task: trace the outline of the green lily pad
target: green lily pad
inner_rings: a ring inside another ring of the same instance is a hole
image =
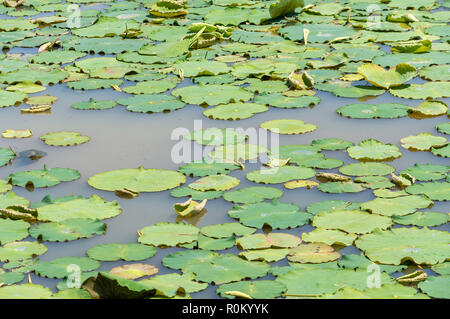
[[[406,192],[410,194],[421,194],[425,195],[432,200],[443,201],[450,200],[450,182],[431,182],[429,183],[421,183],[410,186],[406,188]]]
[[[387,164],[381,163],[373,163],[369,162],[367,163],[355,163],[342,166],[339,170],[340,173],[351,176],[372,176],[381,175],[379,176],[390,174],[394,172],[395,168]]]
[[[174,97],[169,95],[161,94],[141,94],[128,98],[118,99],[116,102],[121,105],[125,105],[128,111],[148,114],[153,113],[164,112],[164,113],[176,110],[183,108],[185,104]]]
[[[247,179],[251,181],[256,183],[269,184],[273,184],[284,183],[292,180],[299,179],[306,179],[311,178],[315,176],[315,172],[312,168],[293,166],[284,166],[280,167],[277,167],[252,171],[246,175]]]
[[[312,231],[308,233],[302,233],[302,241],[307,242],[324,243],[330,245],[340,245],[347,246],[351,245],[357,237],[357,235],[352,233],[346,233],[342,231],[338,230],[325,229],[321,228],[317,228]]]
[[[407,105],[396,103],[388,103],[372,104],[359,103],[355,104],[349,104],[341,107],[337,109],[337,113],[342,116],[350,118],[364,119],[373,118],[397,118],[407,116],[409,107]]]
[[[8,286],[0,287],[0,298],[5,299],[48,299],[52,295],[52,291],[49,288],[34,284],[27,283],[27,284],[14,285]]]
[[[106,272],[99,272],[96,277],[93,289],[102,299],[141,299],[151,297],[156,293],[155,289],[144,284],[140,282],[135,281],[110,274]]]
[[[311,144],[313,146],[318,147],[323,150],[339,150],[346,149],[349,147],[354,145],[352,142],[343,140],[338,138],[323,138],[321,139],[313,140]]]
[[[62,182],[66,182],[75,180],[81,177],[77,170],[68,168],[57,168],[47,169],[44,165],[44,169],[33,170],[15,173],[9,174],[8,181],[12,184],[16,186],[37,188],[54,186]]]
[[[1,148],[0,146],[0,167],[9,164],[16,156],[16,154],[11,149]]]
[[[255,96],[254,102],[256,103],[268,105],[274,107],[288,109],[295,108],[299,108],[312,107],[320,103],[321,98],[314,96],[309,96],[291,97],[283,95],[279,93],[273,93],[269,94],[263,94]]]
[[[283,259],[288,255],[289,251],[289,249],[285,248],[271,248],[267,249],[259,249],[240,252],[239,255],[247,260],[252,261],[260,261],[273,262],[278,261]]]
[[[218,284],[227,283],[244,279],[252,279],[265,276],[268,272],[271,266],[263,262],[254,262],[246,261],[234,255],[228,254],[223,254],[211,260],[208,260],[201,263],[192,263],[187,265],[182,269],[183,273],[194,273],[196,282],[197,281]]]
[[[177,252],[168,254],[167,256],[162,259],[162,264],[167,267],[171,269],[181,269],[190,264],[200,263],[212,260],[218,256],[218,253],[213,252],[206,250],[183,250]]]
[[[226,200],[234,203],[247,204],[255,203],[263,201],[266,199],[273,199],[281,197],[284,193],[282,191],[272,187],[256,186],[252,187],[243,188],[233,191],[226,192],[223,197]]]
[[[0,219],[0,243],[3,245],[7,243],[21,240],[28,236],[28,229],[30,225],[27,222],[20,220]]]
[[[275,133],[284,134],[301,134],[313,131],[318,127],[312,124],[306,123],[302,121],[298,120],[281,119],[279,120],[275,120],[267,121],[261,124],[261,128],[263,128]]]
[[[91,139],[87,136],[84,136],[77,132],[59,131],[61,132],[55,132],[46,134],[41,136],[40,138],[45,144],[53,146],[71,146],[86,143]]]
[[[419,76],[424,79],[431,81],[450,81],[450,77],[448,73],[448,65],[431,65],[433,66],[428,66],[424,67],[419,70]]]
[[[108,202],[95,194],[88,198],[78,198],[67,201],[45,205],[38,208],[38,219],[44,221],[61,222],[70,219],[77,218],[100,219],[104,219],[114,217],[120,214],[122,210],[116,201]]]
[[[445,146],[437,148],[438,147],[433,147],[430,152],[437,156],[442,157],[446,157],[446,158],[450,157],[450,144],[446,144]]]
[[[213,105],[250,100],[253,96],[253,94],[243,88],[236,86],[224,84],[225,85],[208,85],[188,86],[176,89],[172,91],[172,95],[179,97],[185,102],[191,104],[202,104]]]
[[[173,66],[177,72],[182,70],[184,77],[194,77],[208,75],[208,76],[221,74],[229,72],[230,70],[226,63],[221,62],[217,61],[200,60],[198,61],[186,61],[175,63]]]
[[[181,223],[171,223],[163,222],[150,226],[145,227],[139,232],[141,233],[138,240],[141,243],[149,245],[158,246],[174,246],[182,244],[186,244],[191,243],[197,240],[199,229],[192,225]]]
[[[85,257],[64,257],[60,258],[57,258],[50,261],[42,261],[34,267],[35,273],[40,276],[50,278],[66,278],[71,274],[69,266],[74,265],[78,266],[81,271],[91,271],[96,269],[100,267],[100,263],[98,261]]]
[[[154,266],[148,264],[136,263],[131,264],[127,264],[122,266],[115,267],[110,270],[110,274],[121,277],[127,279],[136,279],[141,277],[148,276],[156,274],[159,270]]]
[[[87,254],[90,258],[101,261],[115,261],[119,260],[132,261],[138,261],[142,260],[147,259],[155,255],[157,251],[155,247],[148,246],[136,243],[122,244],[110,243],[112,244],[107,244],[99,245],[92,247],[88,249]]]
[[[311,215],[307,213],[299,211],[298,207],[295,204],[279,203],[276,199],[271,202],[263,202],[252,204],[245,204],[241,206],[235,205],[228,213],[230,217],[238,219],[240,223],[244,224],[246,226],[260,228],[260,229],[265,225],[269,226],[274,229],[280,229],[293,228],[307,224]]]
[[[421,133],[415,136],[409,136],[401,139],[402,147],[410,150],[419,151],[429,151],[433,147],[439,147],[443,146],[447,144],[447,139],[443,137],[433,135],[429,133]]]
[[[439,180],[444,178],[450,169],[446,166],[439,165],[433,164],[419,164],[415,163],[414,166],[410,167],[400,173],[406,173],[412,176],[417,180],[422,181],[432,181]]]
[[[16,241],[14,242],[10,242],[3,245],[0,249],[0,261],[19,261],[34,257],[35,256],[44,254],[47,250],[47,247],[37,242],[23,241]]]
[[[410,107],[408,111],[411,113],[411,117],[420,119],[423,118],[435,117],[443,115],[447,113],[448,109],[447,105],[443,102],[438,100],[435,101],[431,100],[427,100],[418,105],[416,108]]]
[[[237,186],[241,182],[237,178],[225,175],[212,175],[203,177],[188,185],[192,189],[200,191],[225,191]]]
[[[430,99],[448,97],[450,96],[448,92],[450,92],[450,82],[427,82],[423,84],[409,84],[391,88],[389,92],[393,95],[397,97],[411,99]]]
[[[364,256],[364,255],[349,254],[347,255],[343,255],[338,262],[340,268],[356,270],[367,270],[369,266],[375,264]],[[399,266],[388,265],[376,264],[380,267],[380,271],[385,272],[389,274],[401,271],[408,267],[405,265],[397,265]]]
[[[384,144],[378,140],[372,139],[362,140],[357,146],[348,147],[347,152],[351,158],[363,161],[380,161],[393,159],[401,157],[402,155],[397,146],[390,144]]]
[[[171,80],[159,80],[157,81],[146,81],[138,82],[136,85],[132,86],[128,86],[123,88],[122,91],[126,93],[137,94],[151,94],[160,93],[171,89],[175,87],[177,83]]]
[[[301,242],[300,238],[294,235],[282,233],[271,233],[267,234],[249,234],[242,237],[236,240],[236,243],[239,249],[253,249],[276,248],[290,248],[298,246]]]
[[[154,192],[167,190],[183,184],[186,180],[185,176],[178,172],[168,170],[156,169],[146,169],[142,167],[135,169],[124,169],[108,171],[91,176],[88,181],[89,185],[97,189],[112,191],[123,189],[130,189],[137,192]]]
[[[334,210],[330,212],[323,212],[315,216],[313,220],[313,226],[328,229],[335,229],[344,231],[348,233],[364,234],[372,232],[375,228],[385,229],[389,228],[392,224],[391,218],[374,214],[371,214],[363,211],[355,210]]]
[[[240,120],[252,117],[253,115],[267,111],[269,108],[265,105],[254,103],[232,103],[228,104],[222,104],[204,111],[202,114],[212,119],[221,120]]]
[[[419,229],[414,227],[409,228],[398,228],[384,231],[376,230],[373,233],[364,235],[355,241],[356,247],[364,251],[366,256],[372,261],[387,264],[397,265],[409,259],[417,264],[429,264],[431,265],[444,262],[450,251],[450,247],[448,244],[450,237],[450,233],[437,230],[430,230],[426,228]]]
[[[30,203],[30,201],[23,197],[18,196],[17,194],[12,191],[10,191],[4,194],[0,194],[0,209],[4,209],[10,206],[15,205],[22,205],[26,207],[28,207]]]
[[[100,221],[91,219],[81,218],[76,218],[72,219],[66,219],[59,223],[55,222],[37,224],[32,226],[30,229],[30,235],[35,238],[45,241],[60,241],[58,242],[74,240],[81,238],[88,238],[94,235],[99,235],[106,232],[106,225]]]
[[[426,281],[419,283],[418,288],[425,293],[430,296],[434,298],[439,298],[450,299],[450,294],[448,290],[448,287],[450,283],[450,278],[449,274],[444,276],[434,277],[428,277]]]
[[[436,128],[438,132],[445,134],[450,134],[450,122],[446,122],[448,123],[442,123],[437,125]]]
[[[370,212],[386,216],[394,216],[392,215],[402,216],[407,215],[413,213],[418,209],[426,208],[432,205],[433,203],[430,199],[425,196],[417,195],[411,195],[409,196],[404,196],[393,198],[377,198],[371,201],[366,202],[361,205],[361,209],[370,211]]]
[[[116,101],[104,100],[99,100],[95,101],[92,99],[88,100],[90,101],[83,101],[72,104],[72,108],[80,110],[98,110],[109,109],[113,108],[117,105]]]
[[[426,226],[429,227],[437,226],[448,222],[449,219],[447,214],[438,212],[432,212],[427,211],[423,212],[417,212],[404,216],[399,216],[393,215],[392,218],[395,223],[403,225],[410,225],[422,227]]]
[[[192,177],[195,176],[201,177],[210,175],[223,174],[227,174],[235,170],[240,168],[240,166],[234,163],[214,162],[211,163],[204,161],[200,162],[193,162],[179,167],[177,170],[184,174]]]
[[[183,197],[187,196],[192,197],[193,200],[196,200],[213,199],[221,197],[225,193],[222,191],[208,191],[204,192],[195,190],[188,187],[177,187],[171,191],[170,195],[174,197]]]
[[[328,182],[326,183],[322,183],[317,186],[317,189],[323,192],[328,193],[338,194],[339,193],[354,193],[364,191],[364,189],[360,184],[352,182]]]
[[[213,238],[227,238],[235,236],[241,236],[250,234],[255,233],[256,229],[245,226],[239,223],[233,223],[228,223],[211,225],[205,226],[200,229],[200,233],[206,236]]]
[[[307,206],[306,209],[307,212],[313,215],[316,215],[322,212],[329,212],[337,209],[340,210],[358,210],[360,207],[360,203],[354,203],[346,201],[340,200],[323,200],[325,201],[321,201],[313,203]]]
[[[310,263],[315,264],[320,263],[324,263],[336,260],[341,256],[338,252],[334,251],[333,247],[323,243],[310,243],[308,244],[303,244],[291,249],[288,258],[289,261],[301,263]]]

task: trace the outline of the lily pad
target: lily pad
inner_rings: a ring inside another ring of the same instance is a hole
[[[364,119],[373,118],[397,118],[407,116],[409,108],[407,105],[396,103],[388,103],[372,104],[359,103],[355,104],[349,104],[341,107],[337,109],[337,113],[342,116],[350,118]]]
[[[226,200],[235,203],[246,204],[250,204],[260,202],[266,199],[273,199],[281,197],[283,194],[283,192],[277,189],[272,187],[255,186],[251,187],[243,188],[233,191],[226,192],[223,197]]]
[[[384,144],[378,140],[372,139],[362,140],[357,146],[348,147],[347,151],[350,157],[362,161],[380,161],[393,159],[401,157],[402,155],[397,146],[390,144]]]
[[[406,188],[406,192],[410,194],[421,194],[425,195],[432,200],[445,201],[450,199],[450,182],[432,182],[428,183],[421,183],[410,186]]]
[[[269,108],[265,105],[254,103],[232,103],[228,104],[222,104],[204,111],[202,114],[212,119],[221,120],[240,120],[252,117],[253,115],[267,111]]]
[[[435,136],[429,133],[421,133],[415,136],[404,137],[400,141],[403,147],[410,150],[419,151],[429,151],[433,147],[439,147],[443,146],[447,144],[447,140],[445,137]]]
[[[45,144],[53,146],[71,146],[86,143],[91,139],[87,136],[84,136],[77,132],[59,131],[61,132],[55,132],[46,134],[41,136],[40,138]]]
[[[433,203],[427,196],[413,195],[409,196],[404,196],[393,198],[377,198],[371,201],[366,202],[361,205],[361,209],[370,211],[370,212],[386,216],[390,216],[394,215],[401,216],[407,215],[413,213],[418,209],[426,208],[432,205]]]
[[[15,173],[9,174],[8,181],[12,184],[16,186],[36,188],[47,187],[54,186],[62,182],[66,182],[75,180],[81,177],[77,170],[68,168],[57,168],[47,169],[45,165],[43,170],[34,170]]]
[[[312,168],[293,166],[284,166],[280,167],[277,167],[252,171],[246,175],[247,179],[251,181],[256,183],[269,184],[273,184],[284,183],[296,179],[307,179],[315,176],[315,172]]]
[[[300,120],[279,119],[281,120],[275,120],[267,121],[261,124],[261,128],[263,128],[275,133],[284,134],[301,134],[313,131],[318,127],[312,124],[306,123]]]
[[[138,261],[150,258],[156,254],[157,248],[135,243],[123,244],[112,243],[91,247],[87,252],[87,254],[90,258],[101,261],[115,261],[119,260],[132,261]]]
[[[301,242],[300,238],[294,235],[282,233],[271,233],[267,234],[249,234],[242,237],[236,240],[236,243],[239,249],[253,249],[276,248],[290,248],[298,246]]]
[[[393,215],[392,218],[395,223],[403,225],[410,225],[422,227],[426,226],[429,227],[437,226],[448,222],[449,218],[447,214],[438,212],[423,211],[425,212],[417,212],[404,216],[399,216]]]
[[[260,280],[256,281],[243,281],[234,283],[224,284],[218,287],[216,291],[220,296],[227,298],[233,299],[240,296],[236,292],[242,293],[254,299],[270,299],[282,296],[281,295],[286,289],[284,285],[278,282],[271,280]]]
[[[410,80],[416,76],[416,68],[406,63],[402,63],[395,66],[391,68],[387,71],[380,66],[373,63],[362,64],[358,69],[358,73],[362,75],[368,82],[378,87],[382,88],[387,89],[398,86]]]
[[[106,232],[106,225],[103,223],[97,220],[81,218],[76,218],[72,219],[67,219],[59,223],[55,222],[45,223],[33,225],[30,229],[30,235],[37,239],[45,241],[60,241],[58,242],[74,240],[81,238],[88,238],[94,235],[99,235]]]
[[[337,259],[341,256],[338,252],[334,251],[333,247],[323,243],[310,243],[308,244],[303,244],[297,247],[290,249],[290,253],[287,259],[293,262],[304,263],[312,263],[312,264],[329,262]]]
[[[188,185],[192,189],[200,191],[225,191],[237,186],[241,182],[237,178],[225,175],[212,175],[203,177]]]
[[[7,243],[21,240],[28,236],[29,223],[20,220],[0,219],[0,243],[3,245]]]
[[[199,229],[192,225],[181,223],[171,223],[164,222],[153,225],[145,227],[140,231],[140,235],[138,241],[144,244],[156,246],[175,246],[181,244],[186,244],[191,243],[197,240]]]
[[[19,261],[34,257],[43,254],[47,251],[47,247],[37,242],[25,241],[13,241],[15,242],[10,242],[3,245],[0,249],[0,261]]]
[[[172,90],[172,95],[179,97],[185,102],[191,104],[201,104],[214,105],[233,102],[245,101],[250,100],[254,94],[248,91],[243,88],[236,86],[224,84],[225,85],[207,85],[189,86]]]
[[[91,186],[97,189],[113,191],[127,188],[137,192],[154,192],[167,190],[183,184],[186,180],[185,176],[178,172],[168,170],[156,169],[146,169],[143,167],[135,169],[122,169],[109,171],[97,174],[89,178],[88,183]]]
[[[398,265],[407,260],[411,260],[417,264],[427,264],[431,265],[444,262],[450,251],[448,244],[450,237],[450,233],[437,230],[430,230],[426,228],[419,229],[414,227],[409,228],[398,228],[385,231],[377,230],[370,234],[366,234],[355,241],[355,246],[364,251],[366,256],[373,261],[388,264]]]
[[[40,276],[50,278],[66,278],[71,274],[69,266],[73,265],[77,265],[81,271],[89,271],[94,270],[100,267],[100,263],[98,261],[85,257],[64,257],[60,258],[57,258],[50,261],[42,261],[34,267],[35,273]]]

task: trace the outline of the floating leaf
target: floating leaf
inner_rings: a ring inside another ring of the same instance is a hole
[[[0,287],[0,298],[5,299],[48,299],[52,295],[52,291],[48,288],[40,285],[32,284],[28,283],[28,284],[13,285],[9,286]]]
[[[42,206],[37,209],[38,213],[38,220],[60,222],[69,219],[77,218],[100,219],[104,219],[113,217],[119,215],[122,211],[120,207],[116,201],[107,202],[95,194],[88,198],[78,198],[62,202]]]
[[[375,161],[388,160],[398,158],[402,156],[402,155],[397,146],[390,144],[384,144],[381,142],[374,139],[368,139],[362,141],[356,146],[348,147],[347,151],[350,157],[358,160],[365,161]]]
[[[291,248],[289,253],[288,260],[293,262],[304,263],[323,263],[335,260],[339,258],[340,254],[334,250],[331,246],[321,243],[311,243],[309,244],[303,244],[295,248]]]
[[[255,186],[251,187],[243,188],[233,191],[226,192],[223,197],[226,200],[235,203],[248,204],[260,202],[266,199],[273,199],[278,198],[282,196],[283,192],[277,189],[272,187]]]
[[[114,267],[110,270],[110,274],[121,277],[127,279],[136,279],[145,276],[156,274],[159,269],[154,266],[147,264],[135,263],[133,264],[128,264],[121,266]]]
[[[239,249],[252,249],[275,248],[290,248],[298,246],[301,242],[301,239],[298,237],[290,234],[280,233],[270,233],[268,234],[249,234],[242,237],[236,240],[236,243]]]
[[[410,84],[404,85],[390,89],[390,93],[396,97],[412,99],[432,99],[436,98],[449,97],[450,95],[446,92],[450,92],[450,82],[427,82],[423,84]]]
[[[194,281],[194,275],[190,274],[186,274],[180,275],[176,273],[170,273],[172,274],[161,275],[155,276],[148,279],[141,280],[140,283],[153,288],[157,290],[156,295],[162,295],[168,297],[173,297],[178,294],[183,295],[187,293],[191,293],[200,291],[206,289],[208,285],[204,283],[201,283]]]
[[[239,298],[240,295],[232,292],[239,292],[251,298],[258,299],[270,299],[278,297],[283,293],[286,289],[284,285],[278,282],[271,280],[260,280],[256,281],[243,281],[234,283],[224,284],[218,287],[217,292],[220,296],[233,299],[235,298]]]
[[[450,199],[450,182],[431,182],[429,183],[421,183],[410,186],[406,188],[406,192],[410,194],[423,194],[432,200],[445,201]]]
[[[366,234],[356,240],[355,245],[360,249],[364,251],[367,257],[373,261],[388,264],[398,265],[406,260],[410,260],[418,264],[436,264],[445,261],[446,256],[448,256],[450,247],[447,245],[450,239],[450,235],[446,232],[424,228],[420,229],[414,227],[410,228],[398,228],[385,231],[377,230],[370,234]]]
[[[281,119],[277,120],[267,121],[261,124],[261,128],[263,128],[275,133],[284,134],[301,134],[313,131],[318,127],[312,124],[306,123],[302,121],[298,120]]]
[[[250,227],[262,228],[265,225],[269,226],[275,229],[283,229],[301,226],[307,224],[310,218],[310,214],[299,211],[297,206],[292,204],[280,203],[275,200],[271,202],[263,202],[252,204],[246,204],[241,206],[235,205],[228,213],[230,217],[239,219],[240,223]]]
[[[92,247],[87,251],[87,254],[90,258],[102,261],[115,261],[119,260],[132,261],[137,261],[147,259],[155,255],[156,253],[156,248],[136,243],[122,244],[111,243]]]
[[[432,277],[428,277],[426,281],[419,283],[418,288],[425,293],[430,296],[434,298],[441,298],[450,299],[450,295],[448,291],[448,287],[450,283],[450,276],[446,275],[447,276]]]
[[[377,198],[371,201],[366,202],[361,204],[361,208],[365,210],[371,211],[373,213],[388,216],[396,215],[401,216],[410,214],[414,212],[418,209],[426,208],[432,205],[433,203],[430,199],[425,196],[415,195],[411,195],[409,196],[404,196],[393,198]]]
[[[337,113],[342,116],[350,118],[366,119],[369,118],[397,118],[407,116],[409,108],[407,105],[396,103],[367,104],[361,103],[356,104],[349,104],[341,107],[337,109]]]
[[[419,151],[429,151],[433,147],[439,147],[443,146],[447,144],[447,139],[443,137],[433,135],[429,133],[421,133],[417,135],[405,137],[401,139],[402,147],[410,150]]]
[[[355,210],[334,210],[330,212],[323,212],[315,216],[313,220],[313,226],[328,229],[336,229],[351,233],[363,234],[372,232],[375,228],[385,229],[389,228],[392,224],[391,218],[368,213],[363,211]]]
[[[373,63],[362,64],[358,69],[358,73],[362,75],[368,82],[378,87],[387,89],[398,86],[410,80],[416,76],[416,68],[406,63],[402,63],[395,66],[386,71],[380,66]]]
[[[8,181],[12,184],[16,186],[37,188],[55,186],[61,182],[72,181],[80,178],[79,172],[73,169],[67,168],[57,168],[47,169],[45,166],[43,170],[34,170],[15,173],[9,174]]]
[[[30,228],[30,235],[37,239],[45,241],[60,241],[58,242],[74,240],[81,238],[88,238],[94,235],[99,235],[106,232],[106,225],[103,223],[97,220],[81,218],[75,218],[73,219],[67,219],[59,223],[53,222],[34,225]]]
[[[85,257],[63,257],[61,258],[57,258],[50,261],[42,261],[34,267],[34,271],[40,276],[51,278],[63,278],[68,277],[71,273],[69,266],[73,265],[77,265],[81,271],[89,271],[94,270],[100,267],[100,263],[98,261]]]
[[[253,228],[247,227],[239,223],[225,223],[223,224],[209,225],[204,227],[200,229],[200,233],[206,236],[213,238],[228,238],[234,236],[241,236],[251,234],[257,231]]]
[[[241,182],[237,178],[225,175],[212,175],[203,177],[188,185],[192,189],[200,191],[225,191],[237,186]]]
[[[212,108],[208,109],[203,112],[204,115],[212,119],[221,120],[239,120],[249,118],[258,113],[264,112],[268,110],[267,106],[261,104],[251,103],[232,103],[228,104],[222,104]]]
[[[1,133],[3,138],[27,138],[32,136],[32,134],[31,130],[28,129],[24,130],[18,130],[8,129]]]
[[[3,245],[0,249],[0,261],[18,261],[27,259],[35,256],[44,254],[47,250],[47,247],[37,242],[23,241],[16,241],[14,242],[10,242]]]
[[[0,243],[3,245],[7,243],[21,240],[28,236],[29,223],[20,220],[0,219]]]
[[[138,241],[144,244],[158,246],[175,246],[180,244],[184,244],[191,243],[196,240],[199,232],[199,229],[195,226],[182,223],[171,223],[163,222],[154,225],[145,227],[140,231],[140,235]]]
[[[53,146],[71,146],[80,144],[88,142],[91,139],[87,136],[84,136],[77,132],[59,131],[61,132],[55,132],[46,134],[41,136],[40,138],[45,144]]]
[[[168,170],[156,169],[146,169],[142,167],[135,169],[122,169],[109,171],[97,174],[89,178],[88,183],[91,186],[97,189],[112,191],[127,188],[139,192],[156,192],[170,189],[183,184],[186,180],[185,176],[178,172]]]
[[[172,93],[173,95],[181,98],[185,102],[191,104],[200,104],[215,105],[225,103],[244,101],[250,100],[253,96],[253,94],[240,87],[229,85],[223,84],[225,85],[207,85],[189,86],[181,88],[175,89]]]
[[[334,230],[319,228],[317,228],[312,231],[308,233],[302,233],[302,240],[306,242],[324,243],[328,245],[340,245],[347,246],[351,245],[357,237],[357,235],[352,233],[346,233],[342,231],[338,230]]]
[[[0,147],[0,167],[8,164],[14,159],[16,155],[11,149],[7,149],[3,148]]]

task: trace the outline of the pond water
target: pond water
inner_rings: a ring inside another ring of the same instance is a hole
[[[423,164],[428,163],[448,165],[448,159],[438,157],[428,152],[412,152],[400,147],[400,138],[425,132],[433,132],[436,136],[435,125],[449,121],[446,116],[419,120],[407,117],[392,119],[362,120],[343,118],[336,113],[337,107],[356,102],[355,99],[337,97],[327,92],[318,91],[317,95],[323,100],[315,108],[292,109],[272,108],[268,111],[240,121],[224,121],[212,120],[202,115],[203,108],[197,105],[188,105],[182,109],[168,113],[142,114],[129,112],[122,106],[100,111],[84,111],[71,108],[72,104],[92,98],[96,100],[115,100],[129,95],[111,89],[76,91],[59,84],[48,87],[46,91],[29,95],[33,96],[45,94],[57,96],[59,100],[54,103],[50,114],[21,114],[19,106],[0,109],[0,129],[31,129],[33,137],[25,139],[0,139],[0,147],[10,147],[17,153],[30,149],[37,149],[46,152],[47,156],[35,161],[17,157],[11,165],[0,168],[0,179],[6,179],[10,173],[41,168],[46,164],[49,168],[64,167],[77,169],[81,174],[81,178],[72,182],[63,183],[47,189],[40,188],[30,192],[20,187],[14,187],[13,191],[33,202],[39,201],[48,194],[55,197],[73,194],[87,196],[96,194],[108,201],[117,200],[123,211],[118,217],[105,220],[108,228],[106,234],[64,243],[45,243],[49,250],[39,259],[46,260],[67,256],[85,256],[86,250],[99,244],[137,242],[139,229],[160,222],[175,222],[177,215],[171,206],[184,200],[171,197],[169,191],[153,193],[143,193],[131,200],[118,198],[111,192],[95,190],[86,183],[89,177],[100,172],[123,168],[147,167],[176,170],[180,164],[172,162],[171,151],[178,140],[170,140],[174,129],[181,127],[193,130],[195,120],[202,120],[203,128],[217,127],[222,128],[258,128],[262,122],[274,119],[297,119],[317,125],[318,129],[308,134],[280,136],[280,144],[310,144],[312,140],[329,137],[338,137],[356,144],[365,139],[372,138],[399,146],[403,156],[390,163],[398,172],[417,163]],[[374,198],[371,190],[353,194],[326,194],[314,189],[285,189],[282,184],[272,185],[281,189],[285,192],[279,201],[298,205],[303,211],[309,203],[323,200],[338,199],[353,201],[367,201]],[[88,143],[70,147],[54,147],[44,144],[38,137],[44,134],[61,130],[79,132],[92,138]],[[200,227],[207,225],[235,221],[226,214],[234,205],[220,198],[208,201],[206,207],[208,212],[195,224]],[[423,101],[401,99],[386,93],[367,101],[367,103],[387,103],[396,102],[416,106]],[[159,268],[159,274],[174,272],[161,266],[161,258],[179,248],[159,249],[157,255],[145,261]],[[260,167],[260,163],[246,164],[246,171],[233,171],[230,175],[242,180],[238,188],[255,185],[244,178],[246,173]],[[55,291],[58,280],[42,278],[31,274],[32,282],[44,285]],[[326,157],[338,158],[346,163],[356,162],[343,151],[324,151]],[[209,286],[206,290],[191,295],[195,298],[216,298],[215,286]],[[448,203],[436,201],[432,210],[448,213]],[[283,231],[297,235],[313,229],[310,224],[296,229]],[[103,262],[100,270],[107,270],[128,262]],[[21,53],[36,54],[38,49],[15,48],[8,53]],[[351,246],[340,250],[340,254],[360,252]],[[448,223],[434,228],[449,231],[450,227]],[[190,80],[186,80],[176,88],[191,84]],[[226,251],[235,254],[239,251],[235,247]],[[287,265],[286,260],[272,265]],[[339,172],[336,168],[325,172]],[[417,79],[413,83],[424,82]]]

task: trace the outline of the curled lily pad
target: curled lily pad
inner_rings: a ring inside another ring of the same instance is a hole
[[[377,161],[393,159],[401,157],[402,155],[397,146],[390,144],[384,144],[381,142],[374,139],[368,139],[363,141],[362,141],[356,146],[349,147],[347,150],[349,156],[355,159],[363,161]]]
[[[355,245],[360,249],[364,251],[366,256],[373,261],[388,264],[397,265],[409,259],[417,264],[435,264],[444,262],[449,253],[450,248],[448,245],[450,238],[450,233],[437,230],[430,230],[426,228],[419,229],[414,227],[409,228],[399,228],[383,231],[377,230],[370,234],[366,234],[356,240]]]
[[[137,261],[147,259],[155,255],[156,253],[156,248],[145,245],[134,243],[124,244],[120,244],[112,243],[92,247],[87,251],[87,255],[91,258],[96,260],[105,261],[113,261],[120,260],[133,261]]]
[[[433,147],[430,152],[437,156],[442,157],[446,157],[446,158],[450,157],[450,144],[446,144],[445,146],[439,147]]]
[[[373,63],[364,64],[358,68],[358,73],[362,75],[367,81],[376,86],[387,89],[398,86],[410,80],[416,76],[416,68],[406,63],[402,63],[386,71],[380,66]]]
[[[138,241],[144,244],[158,246],[175,246],[180,244],[184,244],[191,243],[197,239],[199,231],[199,229],[195,226],[182,223],[171,223],[163,222],[154,225],[145,227],[140,231],[140,235]]]
[[[122,169],[109,171],[97,174],[89,178],[88,183],[91,186],[97,189],[112,191],[128,188],[137,192],[156,192],[170,189],[183,184],[186,180],[185,176],[178,172],[160,169],[146,169],[141,167],[136,169]]]
[[[91,139],[87,136],[84,136],[77,132],[59,131],[61,132],[56,132],[45,134],[40,137],[41,140],[48,145],[55,146],[71,146],[86,143]]]
[[[209,176],[203,177],[188,185],[192,189],[200,191],[212,191],[210,190],[219,191],[225,191],[230,189],[238,185],[240,181],[234,177],[229,176],[225,175],[211,175]]]
[[[311,124],[298,120],[279,119],[281,120],[277,120],[267,121],[261,124],[261,127],[275,133],[284,134],[300,134],[309,132],[314,131],[318,126]]]

